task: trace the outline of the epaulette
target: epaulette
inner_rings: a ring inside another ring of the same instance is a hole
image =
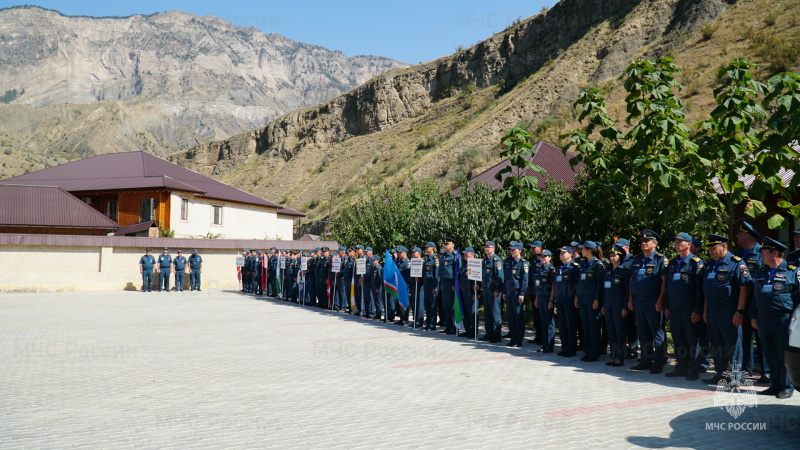
[[[733,260],[739,262],[737,261],[742,261],[742,258],[741,258],[737,256],[732,256],[732,258]]]
[[[521,257],[521,261],[523,262],[527,262],[527,260],[523,257],[522,259]]]
[[[696,262],[700,262],[702,260],[699,257],[695,256],[691,259]]]
[[[796,269],[798,268],[793,265],[788,265],[788,269],[791,270],[798,270]]]
[[[579,266],[580,265],[576,262],[572,261],[571,264],[575,266]]]

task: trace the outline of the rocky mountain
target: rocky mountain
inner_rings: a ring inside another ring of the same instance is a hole
[[[0,107],[0,146],[5,165],[0,176],[46,164],[102,152],[141,149],[162,154],[192,147],[200,143],[217,140],[267,124],[278,116],[298,108],[324,102],[363,83],[388,69],[407,66],[394,60],[372,56],[347,57],[340,52],[290,40],[278,34],[265,34],[253,28],[240,28],[213,16],[200,17],[178,11],[121,18],[71,17],[36,7],[17,7],[0,10],[0,100],[8,106]]]
[[[753,38],[758,34],[776,36],[774,43],[792,49],[797,42],[799,1],[758,0],[561,0],[549,10],[521,21],[471,47],[429,63],[386,72],[351,91],[314,107],[298,109],[275,120],[265,127],[170,156],[172,160],[308,213],[313,217],[323,217],[332,209],[348,206],[357,192],[384,184],[401,185],[411,177],[437,176],[445,187],[498,161],[500,137],[514,125],[527,126],[534,136],[557,144],[560,133],[577,125],[571,106],[580,88],[592,84],[608,92],[610,112],[624,119],[624,106],[620,78],[629,62],[639,56],[672,55],[684,70],[680,81],[684,83],[690,123],[711,108],[717,71],[735,57],[745,57],[770,67],[771,50]]]

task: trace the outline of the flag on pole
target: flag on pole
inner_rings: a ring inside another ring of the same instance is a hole
[[[455,291],[454,304],[454,319],[457,329],[462,331],[465,330],[464,323],[464,319],[463,310],[464,312],[462,295],[460,287],[460,277],[461,255],[458,249],[456,251],[454,267],[454,287]]]
[[[396,299],[404,311],[408,309],[409,301],[409,296],[408,287],[405,280],[400,273],[388,250],[384,252],[386,261],[383,271],[383,282],[385,291]]]
[[[330,277],[331,269],[330,263],[326,274],[326,293],[328,301],[328,308],[332,308],[332,300],[331,281]]]
[[[355,267],[355,263],[354,261],[353,274],[353,275],[350,286],[350,305],[351,311],[355,311],[358,309],[357,306],[356,298],[355,293],[355,271],[356,273]]]
[[[305,279],[305,273],[301,271],[298,276],[297,281],[298,284],[300,288],[299,291],[299,297],[298,302],[304,304],[305,296],[306,292]]]
[[[266,257],[266,253],[261,255],[261,275],[260,279],[262,292],[267,292],[267,270],[268,260]]]

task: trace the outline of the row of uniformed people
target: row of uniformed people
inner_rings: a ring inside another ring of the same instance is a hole
[[[145,249],[145,254],[140,259],[139,264],[143,282],[141,292],[152,292],[153,274],[154,270],[158,273],[157,288],[159,292],[163,290],[170,292],[170,275],[175,273],[175,291],[183,291],[185,284],[185,274],[188,269],[190,276],[190,290],[200,291],[202,267],[202,258],[198,253],[197,249],[193,250],[192,255],[188,258],[184,257],[181,250],[177,250],[177,256],[173,258],[169,253],[169,249],[165,246],[157,259],[151,254],[152,250],[149,248]]]

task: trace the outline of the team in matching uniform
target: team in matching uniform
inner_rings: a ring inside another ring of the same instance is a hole
[[[143,282],[141,292],[152,292],[154,270],[158,274],[156,290],[170,292],[170,275],[175,273],[175,284],[174,291],[183,291],[185,286],[185,274],[188,268],[190,276],[190,290],[200,290],[202,267],[202,258],[195,249],[189,258],[184,257],[181,250],[177,250],[177,256],[173,258],[169,253],[169,249],[165,247],[157,259],[151,255],[151,249],[145,249],[146,253],[140,259],[139,264]]]
[[[526,304],[534,323],[535,338],[527,342],[541,344],[540,353],[556,352],[556,328],[561,342],[557,355],[569,358],[583,350],[583,361],[594,362],[609,354],[607,365],[618,367],[639,356],[639,361],[629,369],[660,374],[667,364],[667,320],[677,364],[666,376],[696,380],[714,363],[714,375],[702,380],[709,384],[735,381],[740,375],[751,375],[758,362],[761,376],[756,382],[770,385],[758,394],[789,398],[794,393],[782,357],[788,344],[791,315],[800,302],[800,250],[786,256],[786,245],[764,236],[744,221],[736,235],[738,250],[729,252],[729,237],[710,233],[705,241],[709,259],[699,257],[700,242],[684,231],[671,238],[677,256],[670,259],[657,250],[661,236],[649,229],[639,232],[641,253],[632,256],[629,240],[620,239],[607,250],[607,259],[599,242],[572,243],[557,250],[559,264],[553,263],[553,253],[536,240],[529,245],[532,259],[525,258],[523,243],[511,241],[505,260],[496,254],[494,241],[484,243],[481,281],[469,281],[466,260],[476,255],[471,246],[462,250],[460,270],[456,271],[455,239],[445,238],[440,253],[433,241],[410,251],[403,245],[389,251],[409,289],[409,307],[404,308],[384,293],[381,260],[368,246],[340,247],[335,252],[325,246],[305,253],[274,248],[266,252],[243,250],[242,291],[381,320],[429,331],[442,327],[441,334],[457,335],[454,307],[456,280],[461,288],[463,327],[460,337],[477,338],[473,301],[483,302],[485,334],[479,338],[496,344],[509,337],[508,347],[522,347],[525,333]],[[182,273],[187,264],[192,269],[191,288],[199,290],[202,261],[196,250],[187,261],[180,255],[172,260],[166,248],[157,260],[148,252],[140,260],[144,291],[150,291],[153,267],[159,266],[159,288],[169,289],[169,273]],[[411,278],[411,258],[422,258],[422,276]],[[508,334],[501,334],[502,307],[506,310]],[[361,257],[367,261],[365,274],[358,274],[357,261]],[[793,234],[800,248],[800,229]],[[334,257],[338,258],[338,272],[333,272]],[[302,257],[308,258],[306,270],[302,270]],[[182,286],[182,276],[175,279]]]

